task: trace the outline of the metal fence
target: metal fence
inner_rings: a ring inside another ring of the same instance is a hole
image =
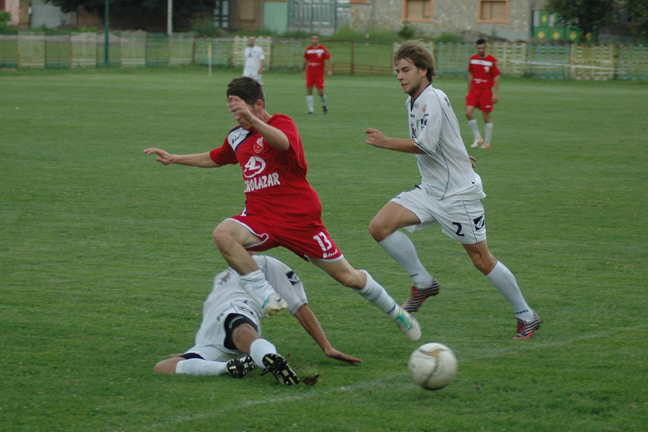
[[[36,33],[22,33],[18,35],[0,35],[0,68],[73,68],[106,66],[123,67],[155,67],[193,64],[226,67],[241,67],[246,38],[220,38],[214,39],[196,38],[191,34],[175,34],[171,36],[138,32],[110,32],[108,42],[109,52],[107,65],[105,53],[105,35],[101,33],[81,33],[53,36]],[[503,75],[516,77],[527,76],[549,79],[618,80],[648,80],[648,47],[643,45],[491,43],[488,50],[496,57]],[[380,44],[363,42],[327,41],[325,44],[333,56],[335,73],[393,75],[392,55],[398,44]],[[258,38],[258,44],[266,51],[266,69],[301,69],[304,62],[303,53],[310,42],[298,39]],[[466,76],[469,57],[475,53],[474,45],[469,43],[427,43],[433,52],[440,76]]]

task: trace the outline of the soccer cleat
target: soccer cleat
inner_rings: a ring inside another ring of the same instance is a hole
[[[226,364],[227,373],[231,376],[235,378],[242,378],[250,371],[256,368],[257,366],[251,357],[249,355],[244,357],[229,360]]]
[[[400,310],[394,320],[401,330],[410,340],[414,342],[419,340],[421,336],[421,331],[420,326],[415,318],[411,316],[408,312],[401,307],[397,306]]]
[[[277,293],[273,293],[267,297],[265,301],[262,306],[262,309],[264,313],[264,317],[271,318],[277,315],[283,311],[283,310],[288,308],[287,302]]]
[[[538,314],[534,312],[534,316],[532,321],[527,322],[520,319],[517,320],[518,324],[516,332],[515,340],[527,339],[531,337],[535,330],[539,329],[542,322]]]
[[[308,115],[312,115],[315,113],[313,111],[309,111],[308,114]]]
[[[328,112],[328,109],[326,105],[325,105],[321,108],[323,108],[323,113],[325,116]]]
[[[430,286],[431,287],[419,289],[415,286],[412,286],[411,291],[411,296],[402,306],[404,310],[411,314],[418,311],[422,304],[428,297],[435,296],[439,293],[439,282],[435,278]]]
[[[491,147],[489,143],[485,143],[478,148],[482,149],[489,149]]]
[[[475,148],[483,144],[484,140],[482,137],[475,137],[475,138],[471,146],[471,148]]]
[[[261,375],[263,375],[270,372],[280,384],[289,385],[294,385],[299,383],[300,381],[296,374],[290,367],[284,357],[279,354],[273,353],[268,353],[263,358],[263,362],[265,369]]]

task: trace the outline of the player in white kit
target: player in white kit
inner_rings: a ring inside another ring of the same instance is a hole
[[[245,63],[243,74],[244,77],[249,77],[263,85],[262,77],[262,73],[265,61],[265,56],[262,48],[255,45],[255,37],[251,35],[248,39],[248,47],[246,47],[244,51]]]
[[[446,94],[430,85],[436,72],[431,54],[420,42],[408,41],[401,46],[394,56],[394,62],[402,90],[410,95],[406,101],[410,135],[409,139],[388,138],[376,129],[367,129],[367,144],[380,148],[415,154],[421,177],[421,184],[411,191],[402,193],[394,198],[375,216],[370,225],[370,231],[375,240],[406,270],[413,280],[412,295],[402,307],[410,313],[417,311],[425,299],[439,293],[439,283],[423,266],[410,239],[398,228],[404,228],[411,232],[422,230],[438,223],[445,234],[462,243],[475,266],[490,280],[513,307],[518,323],[515,339],[527,339],[540,327],[541,319],[526,303],[514,276],[506,266],[494,258],[487,246],[484,208],[481,199],[485,197],[480,177],[474,171],[460,134],[459,124]]]
[[[298,384],[299,380],[282,355],[277,353],[275,346],[265,339],[261,338],[261,319],[263,312],[256,302],[239,286],[239,275],[231,267],[215,276],[213,289],[204,303],[202,324],[195,337],[195,345],[184,353],[160,362],[155,367],[155,372],[160,372],[193,375],[223,375],[227,374],[240,379],[257,366],[262,367],[273,374],[280,383],[288,385]],[[317,319],[309,307],[303,284],[297,275],[287,266],[278,260],[265,255],[253,255],[254,260],[272,286],[288,304],[288,311],[295,316],[328,357],[351,363],[358,363],[362,360],[347,355],[333,348],[328,341]]]

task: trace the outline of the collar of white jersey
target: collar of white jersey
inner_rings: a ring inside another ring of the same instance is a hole
[[[425,89],[424,88],[415,99],[410,96],[409,99],[410,97],[409,103],[410,101],[410,109],[412,109],[414,104],[417,99],[423,95],[427,90],[432,89],[433,89],[431,82]]]

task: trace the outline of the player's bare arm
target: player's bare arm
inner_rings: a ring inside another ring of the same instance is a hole
[[[243,128],[248,129],[253,128],[262,136],[269,145],[281,151],[287,151],[290,147],[290,143],[284,132],[266,123],[271,117],[265,110],[262,100],[258,100],[252,108],[247,103],[237,96],[228,96],[228,109],[233,114],[235,119]]]
[[[158,156],[155,160],[165,165],[176,164],[205,168],[214,168],[221,166],[217,164],[211,159],[209,152],[197,154],[181,155],[170,154],[163,149],[153,148],[148,148],[143,151],[146,155],[157,154]]]
[[[366,131],[367,137],[366,143],[375,147],[396,151],[417,154],[423,154],[424,152],[415,145],[415,139],[401,139],[385,137],[381,132],[375,129],[368,128]]]
[[[500,76],[498,74],[493,80],[494,84],[492,94],[492,99],[493,103],[497,103],[499,99],[498,95],[499,87]]]
[[[345,354],[332,347],[326,337],[317,318],[307,305],[303,305],[295,314],[295,316],[303,327],[321,348],[327,357],[353,364],[362,362],[362,360]]]

